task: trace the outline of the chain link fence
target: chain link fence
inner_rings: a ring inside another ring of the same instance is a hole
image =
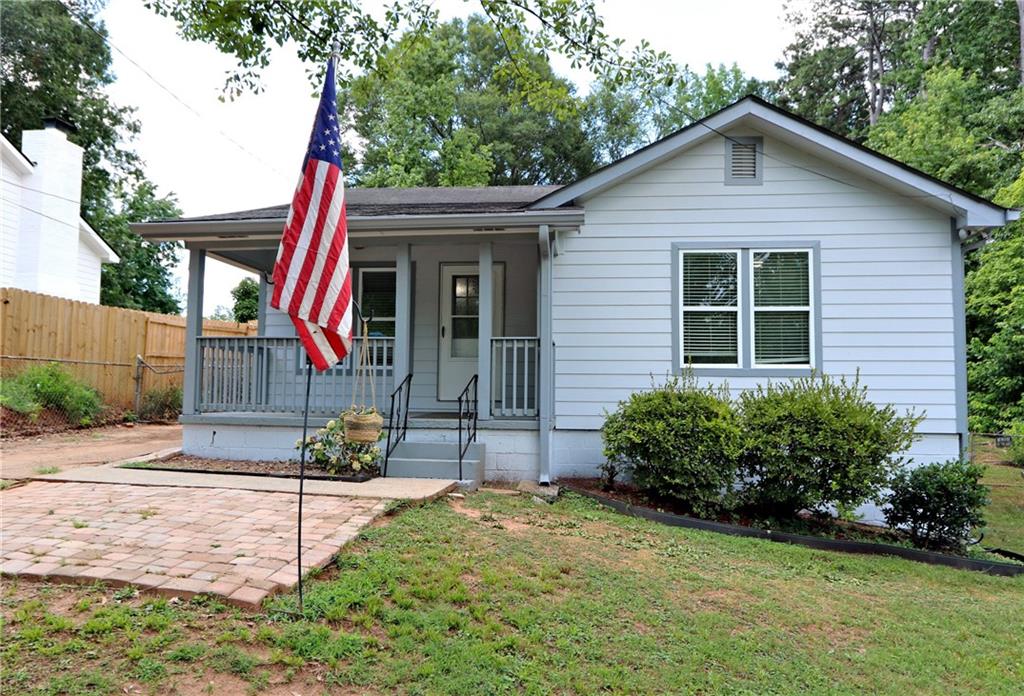
[[[124,422],[174,422],[181,411],[181,384],[184,366],[180,361],[154,364],[137,355],[135,362],[117,362],[42,358],[3,354],[0,358],[0,438],[34,436],[80,428],[101,426]]]

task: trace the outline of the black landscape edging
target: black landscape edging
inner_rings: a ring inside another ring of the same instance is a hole
[[[122,465],[117,468],[140,470],[163,471],[205,474],[214,474],[296,479],[300,478],[299,474],[293,474],[266,472],[244,472],[227,469],[222,470],[196,469],[173,467],[143,466],[128,466]],[[311,474],[306,474],[304,478],[310,480],[361,483],[371,480],[374,476],[367,474],[362,474],[355,476],[335,476]]]
[[[910,560],[1004,576],[1014,576],[1024,574],[1024,566],[987,560],[969,558],[879,543],[834,539],[767,530],[667,513],[641,506],[637,506],[565,484],[560,484],[563,489],[589,498],[620,513],[672,526],[715,532],[735,536],[758,538],[773,541],[793,544],[815,549],[860,554],[895,556]]]

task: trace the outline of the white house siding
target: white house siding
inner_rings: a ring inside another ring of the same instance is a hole
[[[645,389],[672,371],[672,242],[820,242],[821,269],[822,367],[827,374],[853,376],[858,372],[873,401],[927,413],[919,431],[923,438],[911,451],[918,462],[955,457],[957,450],[952,243],[949,218],[914,199],[896,194],[766,136],[763,185],[724,186],[724,140],[716,135],[678,156],[585,201],[585,227],[578,233],[563,233],[553,267],[553,331],[555,344],[556,430],[553,442],[553,473],[592,471],[602,460],[598,432],[606,411],[633,391]],[[727,383],[734,396],[765,378],[736,376],[732,378],[704,377],[702,382]],[[746,130],[733,135],[762,135]]]
[[[84,242],[79,240],[77,275],[78,285],[78,300],[98,304],[100,300],[101,270],[102,263],[99,257],[93,249]]]
[[[14,286],[17,271],[21,221],[23,177],[9,165],[5,158],[2,165],[2,205],[0,211],[0,287]]]

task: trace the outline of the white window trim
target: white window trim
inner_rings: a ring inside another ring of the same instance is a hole
[[[750,268],[749,276],[751,280],[747,295],[748,307],[751,328],[749,340],[750,344],[751,368],[757,370],[800,369],[812,369],[816,362],[816,346],[815,313],[817,309],[815,302],[816,295],[814,266],[815,260],[813,247],[792,247],[788,248],[770,247],[750,247],[746,255]],[[775,306],[758,308],[755,303],[754,292],[754,257],[760,253],[783,253],[803,252],[808,254],[808,306]],[[756,334],[756,320],[758,311],[765,312],[793,312],[798,311],[807,312],[809,353],[809,363],[757,363],[755,340]]]
[[[678,251],[679,257],[678,291],[679,295],[679,361],[682,366],[695,369],[708,368],[740,368],[743,363],[744,340],[741,301],[744,295],[742,266],[743,262],[743,249],[732,249],[702,248],[700,249],[682,249]],[[697,254],[707,254],[712,253],[733,254],[736,258],[736,277],[737,285],[736,304],[732,306],[687,306],[683,304],[685,296],[684,289],[684,257],[686,253]],[[737,363],[691,363],[686,361],[685,348],[685,315],[687,311],[694,312],[705,311],[710,312],[731,311],[736,314],[737,336],[737,343],[736,347]]]

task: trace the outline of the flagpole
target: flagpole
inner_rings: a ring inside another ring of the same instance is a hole
[[[302,442],[300,450],[300,468],[297,535],[298,597],[300,614],[304,613],[303,607],[302,536],[303,505],[304,487],[304,477],[306,458],[309,408],[312,372],[313,368],[311,359],[307,353],[306,358],[306,370],[307,374],[303,415]]]

